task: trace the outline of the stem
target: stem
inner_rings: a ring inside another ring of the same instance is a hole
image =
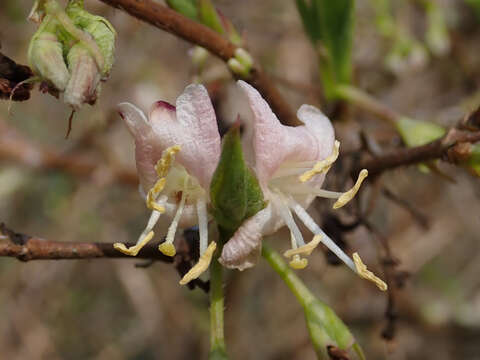
[[[338,85],[335,90],[338,97],[355,105],[366,111],[367,111],[377,116],[381,119],[387,122],[391,125],[395,127],[396,121],[402,117],[402,116],[395,111],[391,109],[387,106],[383,104],[373,97],[360,89],[350,85]]]
[[[305,285],[300,278],[298,278],[288,265],[284,261],[281,256],[268,245],[264,243],[262,245],[262,255],[273,269],[275,270],[296,297],[302,306],[303,308],[315,300],[315,297]]]
[[[218,260],[218,255],[220,252],[218,250],[210,266],[210,325],[211,351],[218,350],[225,350],[224,331],[224,301],[222,267]]]

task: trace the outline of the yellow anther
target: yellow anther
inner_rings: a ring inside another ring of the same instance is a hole
[[[156,201],[155,201],[159,194],[163,189],[166,183],[166,178],[164,177],[158,180],[155,184],[149,191],[147,195],[147,197],[146,204],[148,209],[159,211],[160,213],[164,213],[166,209],[162,206],[156,203]]]
[[[163,242],[165,243],[160,244],[158,248],[160,252],[162,252],[164,255],[172,257],[175,256],[176,252],[176,250],[173,244],[171,243]]]
[[[294,269],[299,270],[306,268],[308,264],[308,260],[305,258],[300,258],[300,256],[298,255],[294,255],[292,260],[289,263],[290,267]]]
[[[141,249],[152,239],[154,235],[154,231],[150,231],[141,241],[134,246],[128,248],[122,243],[114,243],[113,248],[127,255],[134,256],[136,256]]]
[[[315,175],[328,172],[331,166],[336,160],[338,158],[339,152],[340,142],[335,139],[334,148],[332,154],[325,159],[317,162],[312,169],[307,171],[298,177],[301,182],[306,182],[315,176]]]
[[[334,204],[332,209],[337,209],[342,207],[345,205],[355,196],[364,180],[368,175],[368,170],[364,169],[362,169],[354,186],[348,191],[342,194]]]
[[[190,270],[180,281],[180,285],[184,285],[197,278],[205,271],[207,270],[209,266],[212,259],[213,254],[216,248],[216,242],[211,242],[205,251],[201,256],[197,264],[193,267]]]
[[[172,163],[173,163],[174,159],[174,155],[180,151],[181,147],[179,145],[175,145],[166,149],[162,152],[162,156],[155,166],[155,169],[159,177],[160,178],[164,177],[167,175]]]
[[[162,153],[162,157],[160,158],[155,166],[155,170],[159,178],[154,185],[148,192],[147,196],[146,203],[147,208],[163,213],[165,212],[165,208],[162,206],[156,203],[156,199],[161,192],[164,188],[166,183],[166,177],[174,160],[174,155],[181,150],[180,145],[175,145],[165,149]]]
[[[386,291],[388,287],[386,283],[382,280],[376,276],[370,271],[367,268],[367,267],[362,261],[358,253],[354,253],[353,255],[353,259],[358,275],[363,278],[373,282],[382,291]]]
[[[315,235],[312,240],[308,243],[302,246],[285,251],[283,255],[287,257],[297,256],[301,254],[304,255],[310,255],[312,252],[318,245],[321,241],[322,236],[320,235]]]

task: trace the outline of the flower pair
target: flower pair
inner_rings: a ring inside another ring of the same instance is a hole
[[[239,81],[238,86],[247,98],[252,117],[247,123],[243,141],[243,146],[247,162],[254,170],[266,201],[266,207],[245,221],[225,244],[219,260],[224,266],[241,270],[254,266],[260,253],[262,236],[273,233],[283,226],[287,225],[291,235],[291,249],[284,253],[293,268],[304,268],[308,262],[303,256],[310,254],[319,243],[323,243],[360,276],[372,280],[382,289],[386,289],[386,284],[368,271],[356,253],[351,259],[326,235],[310,216],[306,210],[316,196],[337,199],[333,208],[342,207],[355,195],[368,172],[363,169],[354,187],[345,193],[333,192],[320,189],[326,174],[338,156],[339,142],[335,141],[332,123],[316,108],[309,105],[302,105],[296,114],[303,125],[296,127],[289,127],[281,124],[266,102],[255,89],[245,82]],[[198,223],[200,236],[200,260],[179,283],[184,284],[201,275],[208,268],[217,244],[212,240],[208,246],[208,221],[209,187],[220,157],[221,145],[214,110],[205,88],[201,85],[189,85],[177,100],[176,107],[161,101],[154,104],[147,119],[143,113],[131,103],[119,104],[119,111],[135,140],[135,154],[141,189],[152,214],[136,245],[128,249],[122,244],[115,244],[115,248],[129,255],[136,255],[141,248],[153,238],[153,228],[162,213],[172,219],[165,241],[158,249],[171,257],[176,253],[173,243],[175,233],[178,227],[188,227]],[[292,212],[296,215],[314,235],[312,240],[306,243],[301,232],[296,224]]]

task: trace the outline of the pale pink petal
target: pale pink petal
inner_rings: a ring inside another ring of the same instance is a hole
[[[320,141],[317,141],[317,152],[316,159],[320,160],[328,157],[331,153],[334,145],[335,137],[334,129],[329,119],[317,108],[311,105],[303,104],[297,112],[298,119],[303,123],[310,134],[315,136]]]
[[[247,97],[253,116],[253,120],[246,125],[252,127],[246,131],[251,133],[253,150],[255,155],[254,164],[257,176],[263,187],[268,180],[285,158],[287,150],[284,146],[285,136],[286,135],[278,119],[256,89],[245,82],[240,80],[238,84]]]
[[[256,214],[244,222],[237,230],[230,240],[224,245],[221,257],[219,260],[224,266],[241,270],[246,269],[255,265],[260,254],[262,237],[274,233],[285,224],[279,214],[274,202],[269,202],[267,206]]]
[[[220,139],[214,110],[205,87],[201,85],[189,85],[177,100],[176,105],[176,117],[172,116],[173,109],[158,101],[151,112],[150,119],[152,127],[158,138],[158,142],[163,149],[175,145],[181,145],[181,150],[176,156],[176,160],[184,166],[191,175],[195,176],[203,187],[208,189],[212,175],[217,165],[220,155]]]
[[[305,125],[294,127],[285,126],[281,124],[267,103],[255,89],[245,82],[240,80],[238,84],[246,95],[254,118],[249,125],[253,128],[252,135],[252,144],[255,155],[255,165],[256,174],[264,188],[268,181],[282,164],[288,162],[316,161],[326,158],[332,152],[334,141],[334,130],[329,120],[317,109],[312,106],[304,105],[298,111],[299,118]]]
[[[120,115],[125,122],[129,131],[135,140],[135,155],[137,170],[141,188],[141,192],[145,193],[147,191],[154,185],[157,177],[154,167],[158,159],[155,149],[155,136],[150,125],[150,124],[142,111],[132,104],[124,102],[124,103],[119,104],[117,108]]]
[[[272,217],[271,210],[271,206],[267,206],[267,207],[245,221],[237,230],[231,239],[224,245],[221,256],[219,260],[221,264],[228,268],[242,270],[252,267],[256,264],[261,250],[261,242],[263,234],[263,229],[265,225]]]

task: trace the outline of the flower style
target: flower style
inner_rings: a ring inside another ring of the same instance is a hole
[[[140,192],[145,197],[147,206],[152,212],[146,227],[140,236],[135,246],[128,248],[123,243],[116,243],[113,247],[123,253],[135,256],[145,244],[149,242],[154,236],[153,228],[163,213],[171,220],[165,242],[159,245],[159,250],[167,256],[175,256],[174,237],[178,227],[186,228],[198,224],[200,237],[200,260],[179,282],[183,285],[196,278],[208,268],[216,247],[213,241],[208,245],[208,218],[207,209],[209,185],[220,156],[220,140],[214,111],[206,89],[201,85],[188,85],[176,102],[176,107],[162,101],[154,102],[148,120],[140,109],[129,103],[118,104],[119,111],[135,141],[135,158],[140,181]]]
[[[333,206],[334,209],[342,207],[355,196],[362,182],[368,174],[367,170],[362,170],[353,188],[346,192],[334,192],[320,189],[326,174],[338,156],[340,143],[335,140],[333,127],[328,118],[318,109],[309,105],[302,105],[296,114],[304,125],[296,127],[289,127],[281,124],[266,102],[255,89],[243,81],[238,81],[239,86],[247,98],[253,115],[253,122],[247,127],[244,140],[247,159],[251,160],[268,205],[251,218],[245,221],[223,248],[220,262],[225,266],[242,270],[254,265],[261,249],[261,238],[274,232],[286,224],[291,234],[291,249],[285,252],[284,257],[291,258],[290,265],[298,270],[307,266],[308,260],[300,255],[309,255],[321,241],[350,268],[360,276],[372,281],[382,290],[386,290],[386,284],[367,269],[356,252],[351,260],[315,222],[306,210],[315,197],[337,199]],[[314,235],[312,240],[306,244],[292,214],[292,210]]]

